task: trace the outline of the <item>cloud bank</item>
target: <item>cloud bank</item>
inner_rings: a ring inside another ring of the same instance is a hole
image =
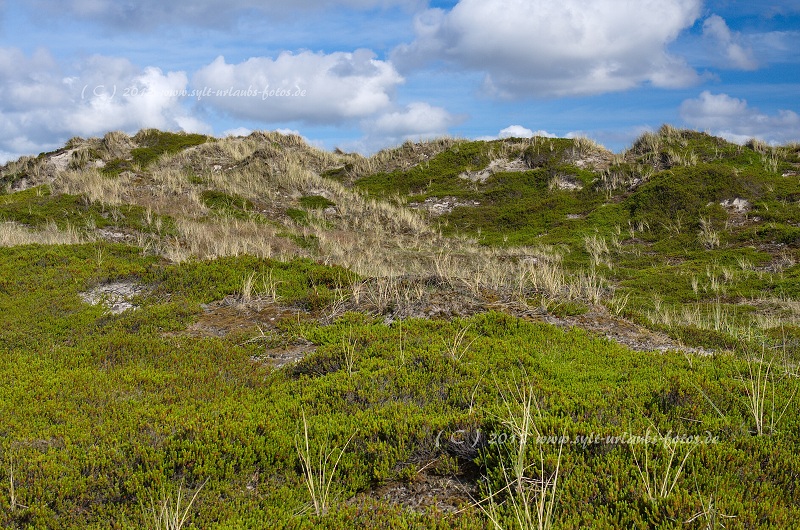
[[[420,14],[415,21],[416,40],[395,50],[392,57],[402,72],[440,62],[459,68],[485,72],[484,90],[491,95],[509,98],[536,96],[579,96],[626,90],[648,83],[654,86],[669,88],[688,86],[698,81],[699,75],[680,58],[670,55],[666,48],[684,30],[692,26],[700,16],[701,0],[562,0],[558,2],[547,0],[461,0],[451,11],[433,9]]]
[[[352,53],[338,52],[329,54],[304,52],[298,54],[282,53],[275,59],[264,57],[253,58],[238,64],[229,64],[222,56],[199,70],[193,77],[193,88],[201,93],[207,88],[213,95],[200,99],[200,104],[239,118],[255,119],[270,122],[300,121],[312,124],[332,124],[344,119],[364,118],[390,107],[395,89],[404,80],[389,62],[374,59],[375,55],[369,50],[358,50]]]
[[[758,109],[750,107],[746,100],[732,97],[726,94],[713,94],[709,91],[703,91],[698,98],[685,100],[680,107],[681,117],[686,123],[696,128],[709,131],[730,141],[742,144],[752,138],[759,138],[769,142],[782,144],[800,138],[800,115],[791,110],[780,110],[772,115],[761,113]]]
[[[163,72],[155,67],[139,68],[126,59],[100,56],[90,57],[77,64],[73,72],[66,76],[49,52],[41,50],[29,55],[16,48],[0,48],[0,127],[0,148],[3,158],[21,154],[35,153],[43,149],[51,149],[63,143],[65,137],[98,135],[111,130],[133,131],[146,127],[203,132],[210,132],[210,127],[195,117],[170,94],[187,88],[188,78],[183,72]]]

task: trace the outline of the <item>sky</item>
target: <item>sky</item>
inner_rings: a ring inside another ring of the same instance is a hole
[[[443,136],[476,139],[538,135],[587,136],[620,153],[640,135],[665,123],[708,132],[742,144],[753,136],[777,145],[800,139],[800,0],[428,0],[137,0],[0,0],[0,162],[58,148],[72,137],[101,136],[114,129],[132,133],[144,128],[205,133],[221,137],[265,129],[299,133],[315,146],[367,154],[411,140]]]

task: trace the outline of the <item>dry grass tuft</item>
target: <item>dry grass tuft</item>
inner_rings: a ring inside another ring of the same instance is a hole
[[[101,203],[113,206],[136,201],[136,197],[133,197],[128,193],[131,189],[131,177],[122,175],[117,178],[109,178],[103,175],[95,168],[81,170],[69,170],[58,173],[51,186],[54,194],[61,193],[79,195],[85,195],[91,203]]]
[[[38,231],[13,222],[4,222],[0,224],[0,246],[4,247],[33,244],[48,245],[59,245],[80,244],[91,240],[90,238],[79,233],[75,228],[71,226],[64,230],[60,230],[54,223],[50,223],[42,230]]]

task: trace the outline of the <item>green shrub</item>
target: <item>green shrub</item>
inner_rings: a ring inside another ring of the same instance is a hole
[[[304,210],[293,208],[287,208],[286,215],[295,222],[302,225],[307,224],[308,220],[308,213]]]
[[[102,174],[106,176],[113,177],[119,176],[122,172],[127,171],[133,171],[133,165],[131,161],[117,158],[109,161],[100,170]]]
[[[201,202],[209,208],[219,213],[239,218],[246,219],[251,217],[251,214],[255,208],[254,204],[248,199],[215,190],[206,190],[200,193]]]
[[[661,234],[671,232],[695,232],[698,225],[701,210],[711,203],[717,203],[739,197],[751,200],[761,192],[757,182],[740,177],[733,169],[724,166],[700,164],[694,167],[679,167],[657,174],[648,182],[638,188],[626,201],[632,220],[647,223],[654,233]]]
[[[145,168],[156,160],[162,155],[168,153],[176,153],[190,147],[202,144],[209,140],[208,136],[197,134],[163,132],[152,129],[141,130],[132,139],[140,146],[130,151],[134,162],[142,168]]]
[[[299,202],[302,207],[309,209],[324,209],[328,207],[335,206],[335,203],[331,201],[325,197],[317,195],[311,196],[305,196],[300,198]]]

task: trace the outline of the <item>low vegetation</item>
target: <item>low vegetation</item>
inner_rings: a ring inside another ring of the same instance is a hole
[[[261,132],[225,140],[155,131],[71,140],[62,150],[13,161],[0,169],[0,430],[0,526],[7,528],[462,528],[790,528],[800,517],[800,404],[797,366],[800,335],[799,148],[753,141],[741,147],[699,132],[664,127],[643,135],[624,153],[614,154],[586,139],[510,139],[486,142],[445,139],[388,149],[370,157],[314,149],[295,136]]]

